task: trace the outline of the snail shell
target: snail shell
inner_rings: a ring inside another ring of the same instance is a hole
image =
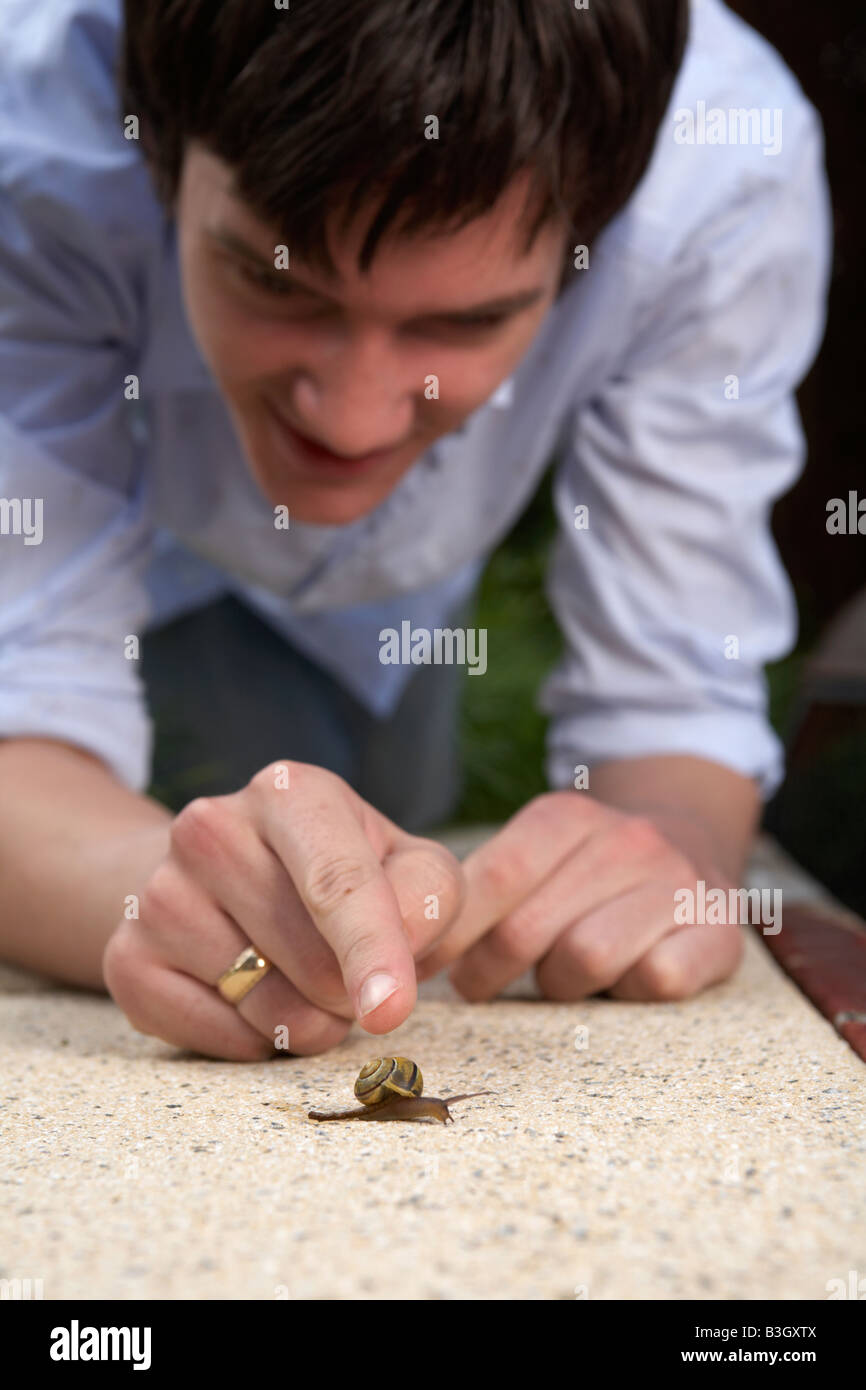
[[[355,1097],[365,1105],[375,1105],[394,1096],[419,1097],[423,1090],[423,1078],[419,1068],[411,1059],[399,1057],[373,1058],[362,1067],[354,1086]]]

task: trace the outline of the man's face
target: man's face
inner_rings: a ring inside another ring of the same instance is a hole
[[[522,257],[517,225],[527,191],[524,177],[512,184],[493,211],[456,234],[403,238],[391,233],[380,243],[368,275],[359,273],[355,259],[371,214],[364,208],[347,236],[329,241],[339,276],[331,281],[300,262],[289,247],[290,269],[274,269],[277,233],[255,219],[231,193],[231,169],[196,143],[188,148],[176,209],[183,294],[192,331],[229,408],[251,471],[264,494],[300,521],[344,525],[374,509],[437,437],[451,433],[488,398],[522,358],[558,291],[565,247],[564,228],[553,224],[543,227],[528,255]]]

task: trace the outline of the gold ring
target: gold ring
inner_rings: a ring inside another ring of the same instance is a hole
[[[243,950],[232,964],[218,979],[216,987],[223,998],[233,1005],[237,1005],[247,994],[268,972],[272,968],[271,963],[252,945]]]

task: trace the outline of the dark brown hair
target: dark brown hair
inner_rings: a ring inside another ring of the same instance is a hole
[[[273,0],[127,0],[119,78],[121,114],[138,114],[142,144],[159,196],[169,209],[175,201],[186,143],[195,138],[234,169],[234,193],[302,259],[332,272],[324,224],[333,212],[345,228],[368,198],[376,209],[360,251],[359,268],[367,271],[383,232],[394,221],[401,232],[456,230],[489,210],[517,174],[527,169],[534,175],[525,211],[526,249],[549,216],[563,216],[576,242],[588,245],[629,198],[647,165],[682,56],[688,25],[688,0],[589,0],[588,9],[576,9],[570,0],[291,0],[290,9],[277,9]],[[437,116],[439,139],[425,139],[425,120]]]

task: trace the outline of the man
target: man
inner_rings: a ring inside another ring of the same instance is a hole
[[[739,924],[676,921],[675,897],[688,884],[727,887],[739,878],[761,804],[781,780],[781,748],[766,718],[763,665],[791,647],[795,605],[768,529],[769,508],[801,470],[804,449],[793,394],[820,341],[831,235],[819,119],[776,54],[716,0],[597,0],[582,10],[555,0],[484,5],[468,0],[215,1],[134,0],[122,21],[114,0],[62,0],[47,12],[9,0],[0,7],[3,117],[0,139],[0,412],[6,517],[0,621],[0,841],[4,956],[112,994],[137,1029],[210,1055],[247,1060],[269,1055],[284,1028],[296,1054],[333,1047],[357,1019],[374,1035],[398,1027],[414,1006],[417,979],[447,963],[467,999],[490,998],[532,965],[548,998],[676,999],[731,975],[743,950]],[[551,720],[548,794],[531,802],[462,866],[417,831],[453,803],[453,669],[382,661],[391,634],[454,628],[486,556],[524,507],[553,453],[559,534],[549,587],[566,650],[543,695]],[[176,815],[149,798],[148,699],[158,723],[173,719],[185,806]]]

